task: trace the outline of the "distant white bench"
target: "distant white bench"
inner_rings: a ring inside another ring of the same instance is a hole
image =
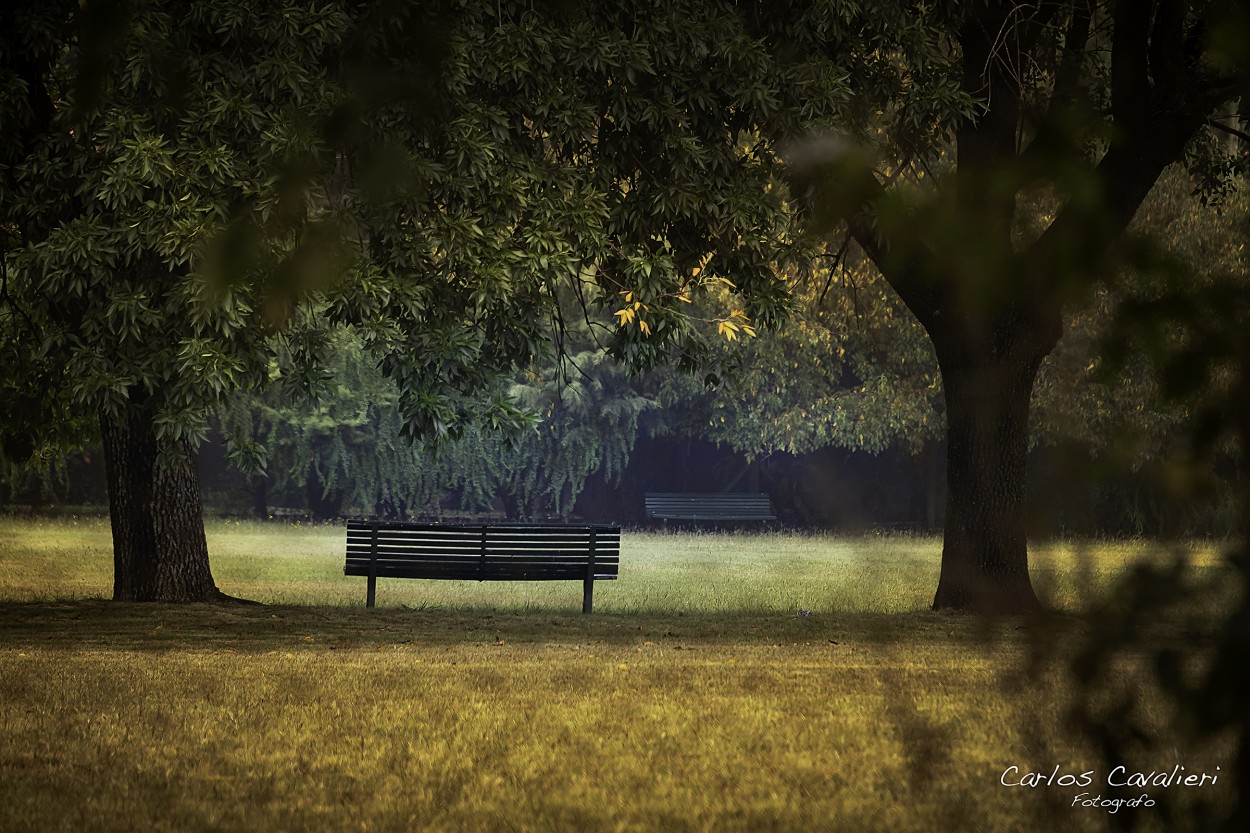
[[[778,520],[770,499],[766,493],[686,493],[646,493],[644,499],[647,517],[652,520],[702,522],[768,522]]]

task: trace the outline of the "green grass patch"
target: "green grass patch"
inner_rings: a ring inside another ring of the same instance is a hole
[[[1065,730],[1070,683],[1057,672],[1021,679],[1029,644],[1021,622],[986,623],[927,611],[937,576],[940,543],[930,537],[624,534],[620,581],[596,585],[596,614],[581,617],[578,583],[482,583],[382,580],[377,611],[364,610],[364,579],[343,577],[343,529],[335,526],[214,523],[208,528],[215,575],[224,591],[268,603],[245,607],[110,604],[111,546],[106,521],[0,521],[0,831],[164,830],[766,831],[1107,830],[1110,814],[1066,805],[1076,790],[1005,788],[997,780],[1006,767],[1102,769],[1095,754]],[[1061,609],[1077,612],[1141,558],[1162,558],[1148,542],[1036,547],[1035,580]],[[1229,758],[1177,743],[1160,751],[1158,763],[1228,771]],[[1216,547],[1195,556],[1202,569],[1215,569]],[[1080,635],[1073,616],[1055,638]],[[1136,658],[1126,657],[1124,674],[1141,674]]]

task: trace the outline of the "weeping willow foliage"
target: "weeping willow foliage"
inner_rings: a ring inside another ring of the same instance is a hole
[[[570,356],[562,368],[551,366],[526,372],[509,385],[506,394],[538,417],[532,429],[506,436],[488,425],[469,425],[461,435],[433,447],[403,439],[398,393],[354,336],[342,334],[330,359],[325,389],[315,398],[293,396],[279,384],[262,396],[234,401],[220,414],[220,425],[232,463],[266,477],[271,497],[288,505],[301,506],[312,488],[344,514],[440,518],[449,513],[479,513],[503,510],[508,516],[523,519],[568,516],[591,477],[616,482],[628,462],[638,431],[638,417],[651,403],[632,389],[623,372],[599,353],[587,351]]]

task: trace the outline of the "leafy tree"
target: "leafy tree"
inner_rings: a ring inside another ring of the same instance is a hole
[[[671,379],[666,397],[698,412],[693,419],[699,437],[728,445],[752,460],[779,450],[803,455],[829,446],[878,453],[894,445],[915,452],[936,434],[940,388],[931,349],[918,325],[871,265],[863,262],[836,269],[817,269],[812,275],[793,278],[794,310],[781,331],[754,341],[732,356],[733,364],[720,390],[709,391],[680,376]]]
[[[1074,439],[1087,443],[1096,452],[1113,454],[1134,466],[1160,454],[1188,429],[1189,411],[1178,397],[1163,398],[1147,355],[1140,350],[1128,351],[1124,341],[1107,342],[1118,333],[1117,314],[1128,300],[1161,290],[1182,276],[1195,293],[1202,292],[1214,277],[1236,268],[1244,241],[1234,219],[1243,209],[1248,196],[1239,190],[1214,206],[1205,204],[1200,182],[1178,167],[1165,172],[1140,208],[1128,232],[1152,245],[1154,261],[1149,268],[1128,269],[1092,289],[1080,308],[1066,312],[1064,337],[1043,364],[1034,392],[1031,428],[1035,442],[1050,443]]]
[[[794,308],[782,330],[734,352],[735,366],[718,390],[709,390],[687,375],[666,375],[660,399],[667,403],[666,428],[728,445],[751,460],[780,450],[799,455],[829,447],[877,454],[893,446],[914,454],[939,436],[943,410],[940,371],[927,335],[875,267],[844,245],[831,263],[791,277]],[[1158,454],[1177,434],[1185,409],[1162,403],[1144,356],[1139,353],[1114,363],[1097,358],[1125,290],[1110,283],[1095,288],[1085,305],[1065,311],[1065,337],[1043,363],[1032,397],[1029,448],[1077,443],[1096,457],[1111,457],[1136,467]],[[1173,260],[1201,273],[1235,262],[1240,238],[1219,210],[1201,205],[1192,178],[1174,170],[1154,190],[1134,222],[1133,233],[1150,237]],[[1126,274],[1116,284],[1146,277]]]
[[[642,369],[673,358],[691,367],[706,358],[709,335],[686,313],[687,302],[733,278],[743,298],[715,317],[723,331],[776,321],[783,292],[773,269],[788,245],[776,157],[758,139],[757,127],[795,133],[846,97],[844,78],[821,62],[784,60],[763,50],[729,3],[696,3],[551,9],[525,2],[345,5],[288,3],[259,10],[241,2],[97,2],[6,5],[0,63],[4,83],[3,216],[5,387],[23,419],[5,426],[11,445],[38,447],[49,429],[96,413],[108,462],[117,599],[220,599],[209,568],[191,451],[206,433],[209,415],[234,391],[266,385],[275,355],[285,352],[312,385],[328,339],[318,317],[355,326],[398,387],[403,428],[411,437],[455,437],[474,416],[499,429],[524,427],[523,412],[501,394],[479,407],[476,397],[528,362],[563,324],[559,285],[569,287],[588,320],[626,311],[605,338],[610,353]]]
[[[716,358],[712,346],[725,332],[778,323],[785,306],[785,287],[773,267],[796,253],[782,194],[781,165],[762,131],[780,138],[830,116],[847,94],[843,75],[820,60],[795,61],[768,53],[728,2],[596,3],[559,8],[525,3],[449,3],[438,120],[416,117],[406,108],[360,95],[347,131],[361,161],[358,182],[381,184],[347,193],[364,232],[373,269],[342,288],[329,309],[334,319],[359,325],[368,345],[386,357],[383,366],[399,387],[406,423],[416,436],[441,438],[467,415],[458,391],[489,384],[491,372],[523,367],[573,317],[589,320],[609,353],[641,371],[672,360],[689,369]],[[390,54],[387,43],[367,43],[370,54]],[[405,178],[421,184],[419,190],[388,187]],[[386,25],[364,24],[385,41]],[[736,289],[736,298],[723,298],[727,282]]]
[[[979,2],[953,10],[914,10],[915,26],[933,26],[931,49],[882,55],[901,71],[921,72],[961,105],[918,114],[895,104],[882,115],[868,114],[851,140],[821,139],[795,153],[797,189],[811,198],[820,224],[843,223],[926,330],[935,348],[943,382],[947,426],[948,492],[942,572],[934,607],[1017,612],[1038,606],[1027,572],[1025,481],[1030,396],[1040,367],[1063,333],[1065,307],[1090,284],[1110,277],[1125,254],[1124,231],[1162,172],[1182,157],[1219,108],[1238,96],[1239,71],[1211,50],[1211,40],[1245,13],[1231,4],[1015,3]],[[794,36],[788,18],[765,22],[774,41],[811,48]],[[872,167],[877,156],[885,161],[881,173]]]
[[[220,598],[209,569],[192,448],[204,437],[210,412],[232,391],[264,382],[273,342],[300,328],[302,284],[322,278],[340,256],[308,232],[312,222],[329,217],[325,195],[297,178],[320,148],[314,120],[334,99],[324,57],[344,36],[345,16],[333,5],[284,4],[259,11],[244,3],[20,4],[5,11],[3,61],[6,138],[2,171],[6,285],[4,384],[18,403],[42,398],[69,413],[6,425],[6,433],[32,447],[42,432],[97,413],[109,475],[117,599],[187,601]]]
[[[539,419],[531,428],[510,435],[477,423],[435,447],[403,439],[398,391],[350,332],[338,336],[325,368],[331,380],[314,402],[277,384],[258,396],[234,399],[226,405],[220,419],[230,459],[267,480],[272,493],[294,505],[325,503],[339,512],[407,517],[441,516],[449,496],[456,496],[461,511],[491,511],[500,497],[510,502],[512,517],[568,516],[589,477],[617,478],[627,463],[638,431],[638,416],[650,405],[626,380],[624,370],[596,350],[580,350],[562,371],[553,361],[544,369],[525,371],[508,384],[509,399]]]

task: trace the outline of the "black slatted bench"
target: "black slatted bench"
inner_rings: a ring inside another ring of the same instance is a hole
[[[644,498],[646,514],[651,520],[676,521],[735,522],[768,522],[777,520],[770,498],[766,493],[647,493]]]
[[[366,606],[374,608],[377,578],[454,579],[485,581],[526,581],[583,580],[583,613],[592,613],[594,580],[616,580],[619,567],[620,527],[609,526],[493,524],[487,525],[387,522],[349,519],[347,526],[345,575],[368,577]]]

